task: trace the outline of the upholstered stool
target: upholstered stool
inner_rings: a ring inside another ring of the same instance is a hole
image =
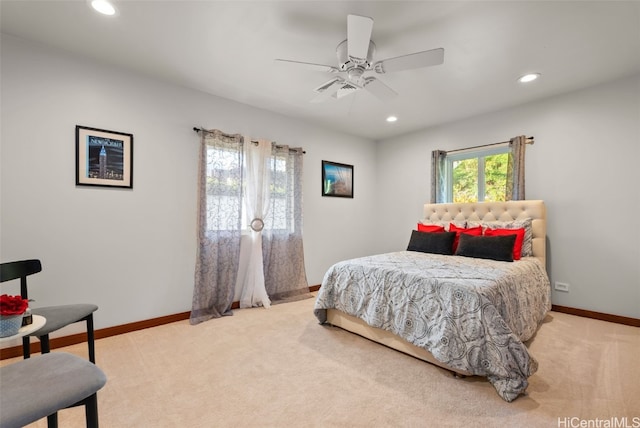
[[[86,427],[98,427],[97,393],[106,383],[106,376],[95,364],[71,354],[60,352],[55,352],[36,356],[0,367],[0,428],[21,427],[48,416],[48,427],[57,427],[57,411],[76,405],[84,405],[86,414]]]

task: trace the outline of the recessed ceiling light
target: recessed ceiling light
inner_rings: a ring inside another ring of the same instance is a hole
[[[115,8],[109,1],[105,0],[92,0],[91,2],[91,6],[97,11],[102,14],[111,16],[115,14],[116,13],[116,9]]]
[[[386,119],[387,122],[395,122],[399,119],[397,117],[392,115],[393,116],[388,116]]]
[[[541,76],[540,73],[530,73],[532,74],[527,74],[522,76],[517,80],[522,83],[526,83],[531,82],[537,79]]]

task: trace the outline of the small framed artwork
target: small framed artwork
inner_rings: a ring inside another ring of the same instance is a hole
[[[347,198],[353,198],[353,165],[344,164],[322,160],[322,196],[340,197]]]
[[[128,188],[133,188],[133,134],[80,126],[76,126],[76,185]]]

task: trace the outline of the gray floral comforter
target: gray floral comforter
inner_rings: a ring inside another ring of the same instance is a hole
[[[326,273],[317,297],[314,312],[320,323],[326,323],[326,309],[333,308],[361,319],[371,326],[387,330],[428,351],[438,360],[451,367],[487,377],[502,398],[509,402],[525,391],[528,385],[527,378],[537,371],[537,362],[529,353],[523,342],[532,337],[551,306],[549,280],[541,262],[534,258],[525,258],[513,263],[463,257],[401,251],[344,261],[333,265]]]

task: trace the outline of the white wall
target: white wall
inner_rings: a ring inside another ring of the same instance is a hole
[[[570,294],[553,293],[554,304],[640,318],[640,256],[635,218],[640,209],[639,191],[640,76],[504,111],[486,115],[378,143],[333,132],[249,106],[131,74],[3,34],[1,44],[0,260],[5,261],[40,257],[45,269],[29,282],[38,306],[83,301],[99,304],[95,328],[103,328],[190,310],[196,242],[195,237],[196,181],[198,137],[192,126],[216,128],[305,148],[304,234],[307,275],[310,285],[319,284],[328,266],[342,259],[406,248],[411,228],[420,217],[423,203],[429,199],[430,151],[435,148],[449,149],[504,140],[519,134],[535,135],[537,143],[527,150],[527,196],[547,201],[549,221],[549,271],[553,280],[571,283]],[[75,128],[77,124],[134,134],[134,190],[75,187]],[[320,164],[323,159],[352,164],[355,168],[355,199],[320,197]],[[62,330],[60,336],[83,330],[79,325]],[[594,208],[610,215],[604,223],[594,213]],[[2,285],[2,292],[17,293],[17,286]]]
[[[173,86],[92,62],[3,34],[1,54],[1,182],[0,257],[2,261],[41,258],[44,271],[30,278],[30,290],[36,306],[92,301],[101,307],[95,317],[96,329],[187,311],[191,308],[196,242],[196,188],[198,136],[191,128],[200,126],[272,140],[306,149],[304,183],[304,236],[307,277],[310,285],[319,284],[328,266],[341,259],[369,254],[376,236],[365,232],[375,225],[372,214],[375,195],[375,144],[370,141],[325,130],[293,119],[185,88]],[[75,187],[75,129],[76,124],[134,134],[133,190]],[[321,163],[323,159],[355,165],[355,199],[321,197]],[[18,285],[3,285],[2,292],[19,293]],[[80,326],[68,327],[59,336],[83,330]]]
[[[515,135],[535,136],[535,144],[527,147],[526,171],[527,199],[545,199],[548,215],[548,269],[551,280],[570,283],[570,293],[553,292],[553,304],[631,317],[640,318],[640,232],[636,220],[640,207],[640,75],[510,109],[465,120],[378,143],[378,185],[383,199],[378,202],[381,218],[376,229],[384,244],[382,251],[405,248],[412,228],[422,214],[422,205],[430,199],[430,153],[434,148],[447,150],[507,140]]]

